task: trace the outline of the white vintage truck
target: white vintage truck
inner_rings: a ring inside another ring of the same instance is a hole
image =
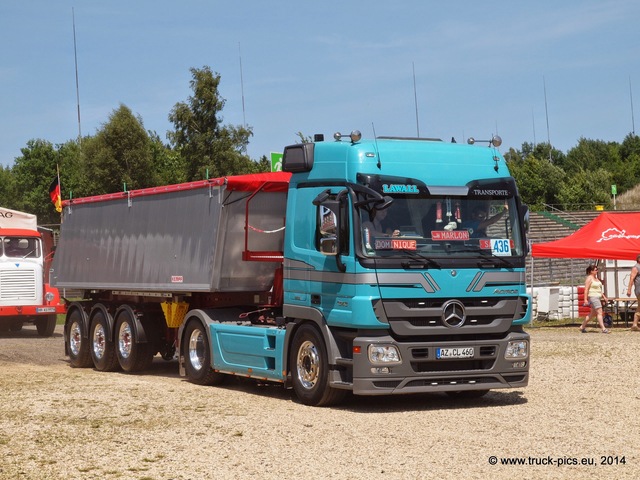
[[[51,336],[55,329],[57,314],[64,314],[66,310],[65,303],[60,297],[57,289],[50,286],[48,280],[49,269],[53,255],[53,231],[37,226],[37,217],[31,214],[0,207],[0,330],[20,331],[25,323],[34,323],[40,336]]]

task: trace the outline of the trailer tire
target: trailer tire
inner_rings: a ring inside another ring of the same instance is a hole
[[[141,334],[143,337],[143,332],[138,332],[135,327],[134,322],[128,312],[124,311],[117,316],[117,319],[115,331],[116,339],[115,349],[118,362],[123,371],[130,373],[143,371],[149,368],[153,359],[153,355],[150,344],[146,342],[139,342]]]
[[[82,315],[80,311],[74,309],[69,315],[67,320],[65,336],[66,347],[66,351],[69,357],[71,367],[78,368],[90,368],[93,364],[90,352],[88,339],[84,334]]]
[[[291,349],[290,364],[293,388],[298,398],[303,404],[311,406],[326,406],[338,404],[344,399],[347,391],[333,388],[329,384],[329,370],[328,357],[324,340],[316,328],[309,324],[303,324],[296,332],[294,336]]]
[[[102,310],[98,310],[94,315],[91,324],[89,339],[91,347],[90,351],[94,366],[97,370],[106,372],[117,370],[119,366],[115,350],[115,345],[113,341],[109,339],[109,323]]]
[[[57,315],[48,315],[45,317],[38,318],[35,323],[38,335],[44,337],[48,337],[52,336],[55,330],[57,319]]]
[[[208,342],[208,338],[201,322],[197,320],[191,320],[186,326],[184,338],[183,349],[186,375],[188,380],[192,383],[200,385],[216,385],[222,383],[224,379],[224,375],[215,371],[212,367],[212,359],[211,348]]]

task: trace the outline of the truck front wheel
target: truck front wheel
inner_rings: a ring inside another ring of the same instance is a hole
[[[304,404],[312,406],[325,406],[337,404],[344,398],[346,391],[329,387],[329,372],[328,357],[324,340],[315,327],[307,324],[300,327],[294,337],[291,350],[290,364],[293,388],[299,400]]]
[[[103,312],[99,310],[94,316],[91,325],[90,333],[91,351],[91,355],[95,368],[100,371],[115,371],[119,365],[116,356],[114,342],[109,340],[108,341],[109,324]]]
[[[69,357],[71,366],[75,368],[87,368],[92,366],[93,362],[90,354],[89,345],[89,341],[83,335],[83,326],[81,314],[78,310],[73,310],[70,314],[67,321],[65,338],[66,346],[66,351]]]
[[[38,335],[45,337],[49,337],[53,335],[55,328],[57,319],[57,315],[48,315],[45,317],[41,317],[37,319],[35,323]]]
[[[191,320],[187,326],[185,331],[183,347],[186,376],[191,383],[202,385],[214,385],[219,384],[224,380],[224,375],[213,370],[211,350],[205,330],[201,322],[197,320]]]
[[[116,353],[118,362],[124,372],[138,372],[146,370],[151,364],[153,357],[149,343],[139,343],[139,338],[136,337],[136,331],[133,325],[133,320],[127,311],[123,311],[118,317],[116,324]]]

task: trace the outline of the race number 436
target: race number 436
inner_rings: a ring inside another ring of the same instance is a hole
[[[510,240],[506,239],[491,239],[491,246],[492,254],[498,256],[511,256],[511,247]]]

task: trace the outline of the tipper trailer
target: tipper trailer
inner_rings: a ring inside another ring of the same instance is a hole
[[[65,303],[60,297],[57,289],[50,287],[48,277],[54,249],[53,230],[37,226],[37,216],[28,213],[0,207],[0,330],[20,331],[25,323],[34,323],[40,336],[51,336],[55,330],[57,315],[65,313]]]
[[[347,392],[366,396],[440,391],[459,396],[480,396],[491,389],[524,387],[528,384],[529,336],[522,327],[531,317],[531,303],[525,287],[526,226],[528,213],[495,143],[482,147],[418,139],[377,138],[364,141],[356,130],[348,137],[336,133],[334,142],[317,141],[285,147],[282,172],[228,177],[65,201],[61,235],[51,275],[55,286],[81,290],[84,299],[69,303],[65,326],[65,350],[72,366],[131,372],[145,370],[158,352],[166,360],[178,355],[180,373],[196,384],[220,384],[229,373],[292,386],[298,399],[308,405],[337,404]]]

